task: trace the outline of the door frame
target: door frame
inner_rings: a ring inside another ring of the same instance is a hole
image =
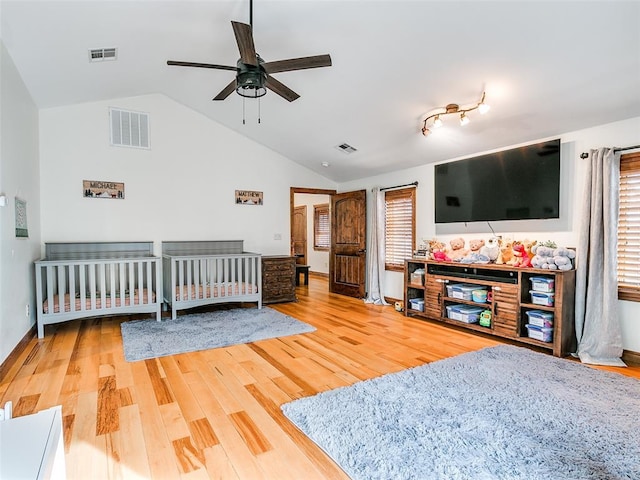
[[[289,244],[289,248],[291,256],[295,252],[291,251],[293,229],[294,201],[295,193],[306,194],[310,194],[335,195],[338,191],[331,189],[320,189],[316,188],[296,187],[290,187],[290,221]]]

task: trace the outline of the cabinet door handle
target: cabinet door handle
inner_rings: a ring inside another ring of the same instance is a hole
[[[437,303],[440,303],[441,299],[441,293],[438,293],[438,296]]]

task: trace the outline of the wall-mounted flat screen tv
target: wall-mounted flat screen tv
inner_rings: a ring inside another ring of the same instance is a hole
[[[540,143],[493,153],[463,160],[435,165],[435,223],[442,223],[559,218],[560,168],[560,139]]]

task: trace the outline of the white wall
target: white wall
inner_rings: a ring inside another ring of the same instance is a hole
[[[7,196],[8,204],[0,209],[0,363],[3,362],[35,322],[34,268],[32,262],[40,257],[40,204],[38,156],[38,111],[3,43],[0,40],[0,195]],[[15,196],[27,202],[27,224],[29,235],[28,239],[15,237]],[[29,316],[25,313],[29,304]]]
[[[581,211],[586,168],[586,161],[579,158],[581,153],[600,147],[626,146],[638,144],[640,128],[640,117],[583,130],[559,134],[553,138],[561,138],[561,202],[559,219],[531,221],[512,221],[490,222],[497,234],[523,239],[553,240],[560,245],[577,247],[579,232],[579,216]],[[416,232],[418,243],[423,239],[438,238],[446,242],[455,236],[463,236],[467,241],[472,238],[489,238],[492,234],[486,222],[463,223],[450,225],[435,225],[434,220],[434,202],[433,197],[434,163],[422,166],[341,184],[339,192],[366,188],[369,196],[374,185],[385,187],[419,181],[416,202]],[[625,349],[640,353],[640,303],[619,301],[623,335],[623,345]],[[384,281],[384,295],[393,298],[403,298],[403,274],[396,272],[387,272]],[[499,150],[520,146],[509,145]],[[478,152],[474,156],[490,152]],[[546,140],[540,139],[528,143]]]
[[[305,204],[307,213],[307,263],[310,267],[310,271],[318,273],[323,273],[328,274],[329,270],[328,264],[329,262],[329,251],[318,251],[313,248],[314,230],[314,205],[325,204],[330,203],[330,196],[322,194],[310,194],[294,193],[294,206],[301,206]]]
[[[244,240],[245,250],[269,254],[289,254],[290,222],[289,213],[290,187],[336,188],[334,183],[257,144],[162,95],[148,95],[138,97],[45,109],[40,112],[42,227],[42,241],[155,241],[156,254],[160,253],[160,241],[236,239]],[[109,146],[109,106],[150,113],[150,150]],[[82,180],[98,180],[125,182],[125,200],[82,198]],[[234,203],[235,190],[263,191],[264,202],[262,206],[238,205]]]

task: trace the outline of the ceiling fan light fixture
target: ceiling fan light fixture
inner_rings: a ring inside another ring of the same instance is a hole
[[[432,133],[432,128],[440,128],[443,124],[442,116],[454,114],[459,115],[460,126],[466,126],[470,121],[470,119],[467,114],[477,109],[482,114],[486,113],[491,107],[485,103],[485,92],[483,92],[480,101],[466,108],[461,108],[459,104],[452,103],[445,105],[447,106],[437,108],[435,112],[427,116],[422,122],[422,133],[425,137]]]
[[[265,85],[266,79],[266,74],[262,71],[260,67],[256,67],[245,65],[240,65],[238,71],[239,69],[236,80],[236,92],[241,96],[248,98],[258,98],[264,96],[267,92]]]
[[[236,88],[236,92],[241,96],[247,98],[258,98],[264,96],[267,92],[266,88],[260,86],[246,85],[240,85]]]

